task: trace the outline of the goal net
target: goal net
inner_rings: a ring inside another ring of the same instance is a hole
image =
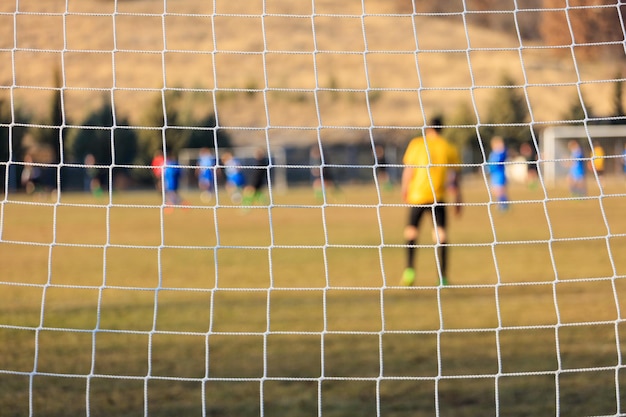
[[[624,5],[611,0],[450,0],[439,2],[387,0],[132,0],[4,0],[0,2],[0,266],[0,415],[5,416],[384,416],[532,415],[593,416],[626,415],[622,307],[626,294],[626,201],[624,81]],[[459,200],[451,189],[437,197],[438,205],[406,199],[407,178],[424,173],[427,196],[452,173],[460,174]],[[443,119],[442,137],[452,149],[442,158],[432,136],[437,116]],[[415,236],[408,226],[424,208]],[[267,157],[261,163],[253,158],[259,149]]]

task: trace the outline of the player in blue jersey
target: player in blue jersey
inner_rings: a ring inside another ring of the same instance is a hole
[[[624,145],[624,149],[622,153],[622,158],[623,172],[625,176],[626,174],[626,142]]]
[[[227,151],[222,154],[222,161],[224,165],[224,172],[226,180],[226,189],[233,203],[238,204],[242,202],[242,194],[246,184],[246,178],[242,171],[240,162],[232,153]]]
[[[503,138],[499,136],[494,136],[490,141],[491,151],[488,157],[488,170],[490,178],[490,183],[493,199],[498,202],[498,209],[505,212],[509,207],[508,203],[507,184],[506,167],[505,163],[507,159],[507,150]]]
[[[213,152],[208,148],[201,148],[199,152],[198,167],[197,176],[198,174],[198,185],[201,193],[200,196],[202,200],[206,202],[211,201],[215,192],[215,180],[216,158]]]
[[[185,204],[179,193],[179,189],[182,170],[174,154],[168,152],[168,154],[164,164],[162,173],[165,195],[166,212],[172,212],[175,208],[172,206]]]
[[[575,140],[571,140],[568,144],[570,155],[568,179],[568,184],[572,195],[578,197],[586,195],[585,170],[585,163],[583,151],[579,143]]]

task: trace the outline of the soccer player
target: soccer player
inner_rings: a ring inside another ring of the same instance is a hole
[[[626,177],[626,142],[624,145],[624,149],[622,153],[622,165],[623,173]]]
[[[526,160],[527,168],[527,176],[526,178],[528,186],[531,190],[537,188],[538,182],[538,175],[537,156],[534,151],[530,143],[525,142],[520,145],[520,153],[522,157]]]
[[[404,229],[404,237],[406,241],[407,260],[406,267],[403,273],[401,284],[408,286],[413,285],[416,273],[414,267],[417,248],[415,247],[418,237],[420,219],[425,214],[431,218],[435,217],[435,226],[433,230],[433,240],[437,245],[440,270],[440,285],[448,285],[447,274],[448,254],[446,228],[447,222],[445,199],[447,188],[454,194],[456,206],[456,214],[460,214],[461,207],[460,178],[460,159],[457,149],[446,141],[440,134],[443,126],[441,118],[435,118],[425,129],[425,137],[417,137],[411,140],[405,152],[403,159],[404,168],[402,174],[401,186],[402,198],[407,204],[411,205],[408,222]]]
[[[161,186],[163,170],[163,166],[165,163],[165,159],[162,151],[158,149],[155,153],[151,162],[151,167],[153,175],[155,182],[155,186],[158,192],[161,193]]]
[[[27,194],[33,194],[40,191],[42,183],[41,175],[42,177],[41,169],[36,165],[34,165],[34,161],[31,154],[26,154],[24,157],[24,163],[22,172],[21,177],[21,182],[24,187]]]
[[[246,179],[241,169],[241,165],[238,159],[230,152],[227,151],[223,153],[222,158],[226,180],[226,188],[232,202],[236,204],[241,203],[243,190],[246,185]]]
[[[322,165],[328,164],[328,161],[323,161],[320,149],[316,144],[310,149],[309,164],[311,167],[311,176],[315,198],[322,201],[328,185],[332,186],[335,192],[339,192],[339,187],[330,168]]]
[[[269,160],[264,151],[260,148],[255,150],[254,163],[255,168],[253,168],[250,183],[245,186],[243,202],[244,205],[251,205],[258,201],[261,202],[264,200],[263,193],[263,188],[267,185],[267,180]]]
[[[507,150],[503,138],[499,136],[494,136],[490,141],[491,151],[488,157],[488,168],[490,179],[492,194],[493,198],[498,202],[498,208],[500,211],[504,211],[508,210],[507,179],[506,174],[506,167],[504,164],[507,158]]]
[[[198,169],[198,185],[201,192],[200,196],[202,201],[208,202],[212,200],[213,195],[215,191],[215,169],[217,162],[214,153],[208,148],[201,148],[199,152]]]
[[[605,154],[604,149],[599,142],[595,141],[593,149],[593,158],[590,162],[590,169],[595,169],[595,173],[596,172],[601,185],[603,185],[604,181],[604,168]]]
[[[568,178],[569,187],[573,196],[585,196],[586,194],[585,172],[584,155],[581,147],[576,140],[571,140],[568,142],[568,146],[570,153],[569,169]]]
[[[384,146],[380,145],[375,145],[375,159],[378,166],[376,171],[378,183],[382,185],[385,190],[390,190],[394,187],[390,177],[388,169]]]
[[[179,193],[180,178],[182,174],[182,171],[176,158],[173,153],[169,152],[168,151],[162,171],[162,178],[164,185],[166,206],[165,211],[170,214],[174,209],[173,205],[185,204]]]
[[[87,154],[84,161],[85,167],[84,190],[91,192],[95,196],[100,198],[103,194],[102,183],[100,179],[100,174],[98,170],[95,166],[96,164],[96,160],[93,154]]]

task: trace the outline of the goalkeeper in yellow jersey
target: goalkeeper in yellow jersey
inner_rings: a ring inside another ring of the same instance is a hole
[[[456,213],[460,214],[462,200],[459,187],[460,181],[460,159],[457,149],[443,138],[440,133],[443,127],[441,119],[436,117],[425,130],[425,137],[417,137],[411,140],[405,152],[403,159],[404,166],[401,183],[402,197],[404,202],[411,205],[408,222],[404,230],[404,237],[406,241],[407,260],[406,267],[403,274],[401,284],[407,286],[413,285],[416,276],[414,266],[417,251],[416,244],[418,237],[420,220],[424,214],[435,221],[435,226],[433,230],[433,241],[436,245],[440,270],[440,285],[447,285],[447,273],[448,253],[446,229],[446,207],[445,203],[446,191],[450,190],[454,197]]]
[[[605,159],[605,154],[604,149],[598,141],[595,141],[593,144],[592,158],[589,163],[589,168],[593,173],[594,169],[599,179],[600,185],[604,185]]]

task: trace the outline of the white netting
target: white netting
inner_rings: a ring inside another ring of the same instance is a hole
[[[205,416],[624,415],[621,301],[626,293],[626,241],[622,75],[624,57],[623,7],[620,2],[557,0],[409,2],[385,0],[239,0],[2,0],[0,8],[0,180],[0,416],[200,415]],[[444,116],[444,135],[461,151],[463,217],[448,216],[449,286],[440,285],[442,267],[441,236],[432,243],[430,217],[425,215],[417,242],[407,244],[403,232],[410,208],[401,198],[402,155],[412,137],[423,135],[434,115]],[[503,165],[509,178],[506,201],[492,191],[491,168]],[[409,246],[416,249],[414,286],[401,286]],[[248,186],[259,179],[259,189],[226,183],[236,157]],[[505,161],[491,160],[490,139],[502,136],[509,152]],[[207,149],[213,158],[204,182],[199,162]],[[171,176],[178,172],[184,181],[178,193],[168,192]],[[585,175],[582,183],[569,182],[577,162]],[[565,147],[574,139],[583,154]],[[151,165],[160,152],[168,161]]]

